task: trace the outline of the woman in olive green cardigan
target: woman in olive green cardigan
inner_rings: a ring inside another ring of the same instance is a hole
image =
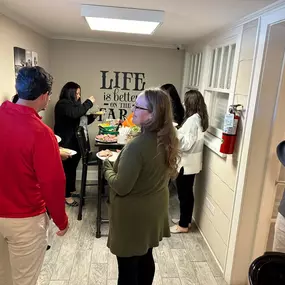
[[[170,177],[175,176],[177,172],[178,148],[178,142],[173,125],[173,119],[169,97],[161,89],[149,89],[139,95],[133,109],[134,113],[133,122],[142,127],[142,134],[126,145],[113,166],[108,160],[104,160],[104,175],[110,186],[110,198],[109,211],[110,227],[108,241],[108,246],[113,254],[117,256],[119,271],[118,285],[148,285],[152,284],[155,268],[151,249],[158,246],[163,237],[169,237],[168,209],[169,201],[168,182]]]

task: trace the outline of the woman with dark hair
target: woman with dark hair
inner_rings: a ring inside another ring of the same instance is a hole
[[[170,230],[173,233],[187,233],[191,224],[194,205],[194,200],[193,187],[196,174],[202,170],[203,146],[204,144],[204,133],[208,127],[208,115],[207,108],[202,95],[198,90],[190,90],[185,95],[184,102],[186,110],[186,118],[180,129],[177,131],[180,144],[181,160],[179,164],[180,170],[179,174],[176,180],[179,201],[180,203],[180,219],[172,219],[173,223],[178,224],[171,227]]]
[[[55,124],[54,128],[55,134],[61,137],[60,146],[71,149],[77,151],[77,154],[68,159],[63,161],[63,165],[66,177],[66,204],[73,207],[78,206],[78,202],[74,201],[70,194],[75,191],[76,175],[76,170],[81,157],[79,147],[76,136],[76,131],[80,124],[81,118],[86,115],[87,111],[92,107],[96,99],[92,96],[83,103],[81,105],[81,87],[77,83],[73,82],[67,82],[63,87],[60,94],[59,100],[55,107]],[[91,124],[95,119],[95,115],[89,115],[87,118],[87,124]]]
[[[161,86],[161,89],[167,93],[170,97],[172,105],[172,108],[174,120],[178,125],[179,126],[181,125],[184,119],[184,109],[179,95],[174,85],[170,84],[165,84]]]
[[[17,94],[13,96],[12,99],[12,103],[17,103],[17,102],[19,98],[18,94]]]
[[[133,123],[142,127],[142,133],[127,144],[121,152],[115,163],[111,164],[108,160],[104,160],[104,175],[110,186],[110,198],[109,211],[110,227],[108,239],[108,246],[113,254],[117,256],[119,272],[118,285],[151,285],[153,281],[155,266],[152,253],[153,247],[157,247],[162,238],[170,236],[168,217],[169,194],[168,189],[168,182],[171,177],[177,177],[178,157],[178,141],[173,123],[172,111],[169,97],[160,89],[150,89],[144,91],[137,97],[134,108]]]

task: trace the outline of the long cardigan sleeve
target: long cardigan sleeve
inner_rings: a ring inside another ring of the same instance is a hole
[[[118,196],[124,196],[128,194],[132,189],[138,178],[142,165],[142,158],[140,154],[136,149],[135,145],[130,144],[124,149],[120,155],[119,160],[118,168],[117,172],[115,172],[111,163],[107,160],[104,161],[104,169],[105,177],[113,191],[115,191]]]

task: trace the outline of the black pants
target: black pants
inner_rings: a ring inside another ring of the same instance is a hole
[[[75,190],[76,176],[76,170],[81,157],[81,156],[78,151],[77,154],[71,157],[64,161],[63,162],[63,166],[66,178],[66,198],[71,197],[71,192],[74,192]]]
[[[194,200],[193,187],[195,178],[195,174],[188,175],[184,175],[184,168],[182,167],[177,178],[176,182],[177,186],[178,196],[180,204],[180,217],[179,226],[186,228],[188,227],[188,224],[192,222],[192,217],[194,205]]]
[[[145,255],[141,256],[127,257],[128,258],[122,257],[117,257],[118,262],[119,276],[117,285],[151,285],[153,281],[155,270],[155,266],[152,253],[152,247]]]

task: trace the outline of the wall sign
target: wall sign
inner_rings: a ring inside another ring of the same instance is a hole
[[[101,107],[100,110],[104,110],[105,112],[106,119],[117,119],[124,120],[131,109],[135,103],[137,97],[145,88],[146,83],[145,78],[145,73],[137,72],[131,72],[115,71],[113,72],[101,70],[100,72],[101,80],[101,85],[100,89],[102,92],[103,99],[103,103],[104,107]],[[99,119],[99,121],[102,121],[102,115]]]

